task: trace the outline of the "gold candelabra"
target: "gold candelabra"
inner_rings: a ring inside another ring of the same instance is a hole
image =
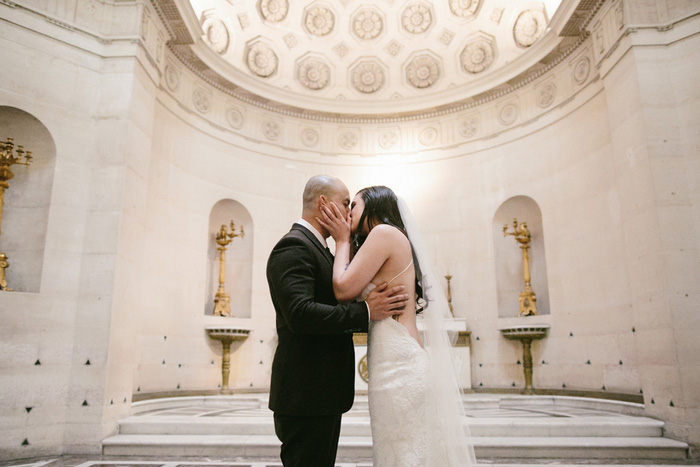
[[[31,151],[25,151],[22,145],[18,145],[16,149],[14,143],[13,138],[8,138],[6,142],[0,141],[0,234],[1,232],[1,227],[5,190],[9,188],[9,181],[15,176],[11,169],[11,165],[20,165],[29,166],[32,160]],[[5,254],[0,252],[0,290],[9,291],[14,290],[7,286],[6,275],[6,270],[9,266],[8,258]]]
[[[244,229],[242,225],[239,234],[235,233],[235,227],[233,219],[230,223],[230,233],[227,229],[225,224],[222,225],[220,230],[216,235],[216,242],[218,246],[220,266],[219,271],[219,286],[214,301],[215,305],[213,314],[216,316],[232,316],[230,308],[230,295],[226,292],[224,287],[225,281],[225,252],[228,245],[232,242],[235,237],[244,238]]]
[[[452,303],[451,286],[451,282],[452,276],[448,273],[445,277],[447,281],[447,298],[449,309],[452,315],[453,317],[454,315]]]
[[[521,247],[523,259],[523,269],[525,286],[523,291],[519,296],[519,311],[518,316],[524,315],[526,316],[537,315],[536,302],[536,296],[531,286],[531,281],[529,263],[529,252],[531,238],[531,234],[527,227],[526,222],[518,223],[517,219],[513,219],[513,232],[507,232],[508,228],[507,223],[503,228],[504,237],[508,235],[513,235]]]

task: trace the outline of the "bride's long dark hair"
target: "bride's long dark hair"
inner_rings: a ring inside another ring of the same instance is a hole
[[[398,229],[408,238],[398,205],[398,199],[395,193],[388,187],[381,185],[363,188],[358,193],[362,198],[365,204],[363,212],[359,219],[357,231],[353,234],[352,243],[353,256],[357,252],[364,242],[367,235],[361,233],[362,227],[366,220],[369,231],[378,224],[388,224]],[[422,283],[422,273],[412,243],[411,249],[415,271],[415,287],[416,295],[417,313],[420,313],[426,304],[424,297]]]

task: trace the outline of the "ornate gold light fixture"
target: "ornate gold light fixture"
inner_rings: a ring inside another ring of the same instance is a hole
[[[225,255],[226,247],[232,242],[235,237],[244,238],[244,229],[241,225],[240,232],[236,235],[234,221],[230,221],[230,232],[228,232],[225,224],[221,226],[220,230],[216,235],[216,243],[220,246],[216,247],[220,254],[219,259],[220,263],[219,274],[219,284],[217,292],[214,299],[215,307],[213,312],[214,316],[232,316],[230,308],[230,295],[226,292],[224,287],[225,279]]]
[[[29,166],[32,160],[31,151],[25,151],[22,145],[18,145],[15,151],[14,138],[8,138],[6,142],[0,141],[0,234],[5,190],[9,188],[9,181],[15,176],[11,169],[11,165],[22,165]],[[0,252],[0,290],[10,291],[14,290],[7,286],[5,269],[9,267],[9,263],[5,254]],[[24,158],[24,163],[21,159]]]
[[[444,277],[447,281],[447,298],[449,309],[453,317],[454,317],[453,307],[452,302],[451,285],[451,281],[452,277],[449,273]]]
[[[517,219],[513,219],[513,232],[507,232],[508,224],[504,225],[503,230],[504,237],[508,235],[513,235],[520,244],[523,257],[523,267],[525,287],[519,296],[519,311],[518,316],[524,315],[526,316],[537,315],[536,302],[536,296],[531,286],[531,281],[529,265],[529,255],[528,251],[530,247],[531,235],[527,227],[526,222],[518,223]]]

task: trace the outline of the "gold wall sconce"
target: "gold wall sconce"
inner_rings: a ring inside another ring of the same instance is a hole
[[[213,316],[232,316],[230,308],[230,296],[225,290],[225,254],[227,246],[237,237],[244,238],[244,229],[241,225],[239,233],[235,233],[235,225],[233,219],[230,223],[230,233],[227,229],[226,224],[222,225],[215,238],[218,246],[220,267],[219,268],[219,286],[214,301],[215,306]]]
[[[510,235],[514,236],[516,240],[519,244],[522,251],[523,261],[523,270],[525,286],[523,291],[519,295],[519,311],[518,316],[526,316],[537,315],[536,300],[536,296],[531,286],[531,281],[529,263],[529,251],[531,238],[531,234],[525,222],[518,223],[517,219],[513,219],[513,232],[507,232],[508,228],[507,223],[503,228],[504,237]]]

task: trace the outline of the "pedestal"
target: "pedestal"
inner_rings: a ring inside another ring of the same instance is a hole
[[[523,364],[525,380],[525,387],[521,394],[529,395],[536,394],[532,383],[533,377],[533,363],[531,351],[531,346],[532,340],[544,338],[549,328],[549,324],[518,325],[499,328],[504,337],[508,339],[521,341],[523,349]]]
[[[221,394],[230,394],[233,392],[229,387],[230,365],[230,348],[233,341],[244,341],[248,336],[251,330],[225,326],[206,326],[206,330],[210,338],[221,341],[223,350],[222,359],[222,381]]]

